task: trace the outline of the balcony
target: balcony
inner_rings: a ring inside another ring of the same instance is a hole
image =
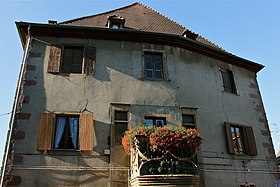
[[[182,128],[174,130],[170,129],[170,127],[154,128],[141,127],[127,131],[123,139],[123,144],[127,153],[131,155],[131,178],[130,183],[132,187],[145,186],[199,186],[199,179],[198,168],[196,164],[196,154],[202,142],[203,137],[199,135],[198,131],[194,129],[187,130]],[[131,150],[127,150],[130,146]]]

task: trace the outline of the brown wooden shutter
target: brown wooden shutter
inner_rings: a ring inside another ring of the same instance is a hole
[[[62,52],[61,48],[60,48],[56,46],[50,46],[50,52],[48,66],[48,72],[51,73],[58,73],[60,68],[61,56],[61,52]]]
[[[53,113],[40,113],[39,116],[38,132],[37,137],[37,150],[43,151],[50,150],[52,147],[53,134],[54,126],[54,117]]]
[[[258,154],[257,151],[255,140],[252,127],[246,126],[245,129],[246,136],[248,145],[247,144],[248,149],[248,153],[246,153],[252,156],[256,156]]]
[[[83,151],[89,151],[93,150],[94,142],[94,115],[92,114],[82,114],[80,115],[79,132],[79,142],[80,146],[79,149]]]
[[[234,148],[233,142],[232,139],[231,125],[230,123],[226,123],[225,121],[225,128],[227,137],[228,145],[228,149],[231,154],[234,154],[235,153]]]
[[[96,47],[90,46],[85,46],[84,51],[84,71],[83,69],[84,74],[90,75],[94,75],[94,72],[96,60]]]

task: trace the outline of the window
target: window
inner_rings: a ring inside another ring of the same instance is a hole
[[[235,153],[244,153],[244,145],[243,140],[244,138],[242,134],[241,135],[242,130],[241,127],[233,126],[231,126],[231,131],[233,147]]]
[[[125,20],[126,19],[118,15],[112,15],[108,17],[108,19],[107,24],[109,28],[118,29],[123,28],[124,26]]]
[[[183,126],[186,128],[196,128],[195,117],[195,115],[191,114],[182,114]]]
[[[164,117],[145,117],[145,123],[144,121],[145,126],[158,127],[164,127],[162,126],[166,125],[166,118]]]
[[[220,68],[221,75],[222,79],[223,87],[224,91],[227,92],[237,94],[237,91],[234,79],[233,72],[231,70],[224,68]]]
[[[82,73],[83,52],[83,48],[81,47],[69,47],[65,46],[64,48],[62,61],[61,68],[61,72],[64,73]]]
[[[67,114],[42,113],[40,112],[39,118],[37,144],[37,149],[41,151],[54,150],[62,149],[88,151],[93,150],[93,138],[94,118],[93,114],[77,114],[73,115]]]
[[[82,47],[74,46],[50,46],[50,51],[48,65],[48,73],[74,73],[92,75],[94,74],[94,68],[96,60],[96,48],[92,46],[86,46]]]
[[[144,53],[144,67],[145,71],[144,72],[145,78],[149,79],[158,80],[162,80],[164,79],[163,75],[163,71],[162,54],[160,53]]]
[[[182,116],[182,126],[188,129],[189,128],[196,128],[196,118],[197,108],[189,107],[185,107],[181,106]]]
[[[55,128],[54,143],[53,148],[56,149],[77,149],[77,144],[79,121],[79,116],[57,116],[56,119]]]
[[[128,118],[127,111],[115,111],[114,117],[115,133],[115,144],[121,144],[121,140],[125,131],[127,130]]]
[[[245,154],[253,156],[257,155],[257,150],[254,136],[252,127],[242,125],[238,124],[230,123],[225,123],[226,132],[227,136],[229,152],[233,154]]]

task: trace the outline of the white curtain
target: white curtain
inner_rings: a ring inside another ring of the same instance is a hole
[[[73,143],[75,149],[77,149],[77,141],[78,125],[78,118],[71,117],[70,119],[69,117],[70,125],[70,130],[72,139],[72,143]]]
[[[55,148],[58,148],[59,146],[59,144],[61,140],[62,136],[64,132],[66,121],[66,117],[58,117],[56,127],[55,142]]]

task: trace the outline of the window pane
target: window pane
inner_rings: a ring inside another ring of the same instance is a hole
[[[81,47],[71,47],[68,46],[64,47],[63,55],[61,72],[64,73],[82,73],[83,54],[83,48]]]
[[[127,111],[115,111],[115,120],[118,120],[127,121]]]
[[[145,64],[145,68],[148,69],[153,70],[153,63],[151,62],[146,62]]]
[[[161,54],[154,54],[153,57],[154,62],[157,63],[161,63]]]
[[[152,128],[153,124],[153,120],[151,119],[145,119],[145,126],[151,126]]]
[[[161,71],[155,71],[155,78],[160,79],[162,79],[163,78],[162,73]]]
[[[231,127],[231,132],[232,136],[233,146],[235,153],[243,153],[244,151],[243,144],[242,129],[239,127]]]
[[[194,117],[194,115],[184,114],[183,114],[182,118],[183,116],[183,123],[194,124],[195,124]]]
[[[153,78],[153,71],[149,70],[148,71],[147,69],[145,74],[147,78]]]
[[[161,62],[157,63],[159,62],[155,63],[155,70],[162,70],[162,66]]]
[[[124,133],[127,129],[127,123],[115,123],[115,143],[117,144],[121,144],[121,140],[124,134]]]
[[[155,120],[156,123],[155,124],[156,127],[163,127],[165,125],[165,121],[163,120]]]
[[[59,116],[56,121],[56,125],[54,141],[54,149],[78,149],[78,134],[79,122],[79,118],[75,116]]]
[[[165,125],[166,125],[166,118],[164,117],[145,117],[145,126],[149,126],[162,127]]]
[[[80,73],[82,72],[82,68],[83,54],[83,49],[79,48],[81,49],[77,49],[73,50],[73,56],[72,67],[71,72],[74,73]]]
[[[152,57],[152,55],[148,54],[144,54],[144,59],[145,63],[149,62],[147,63],[152,63],[153,62]]]

